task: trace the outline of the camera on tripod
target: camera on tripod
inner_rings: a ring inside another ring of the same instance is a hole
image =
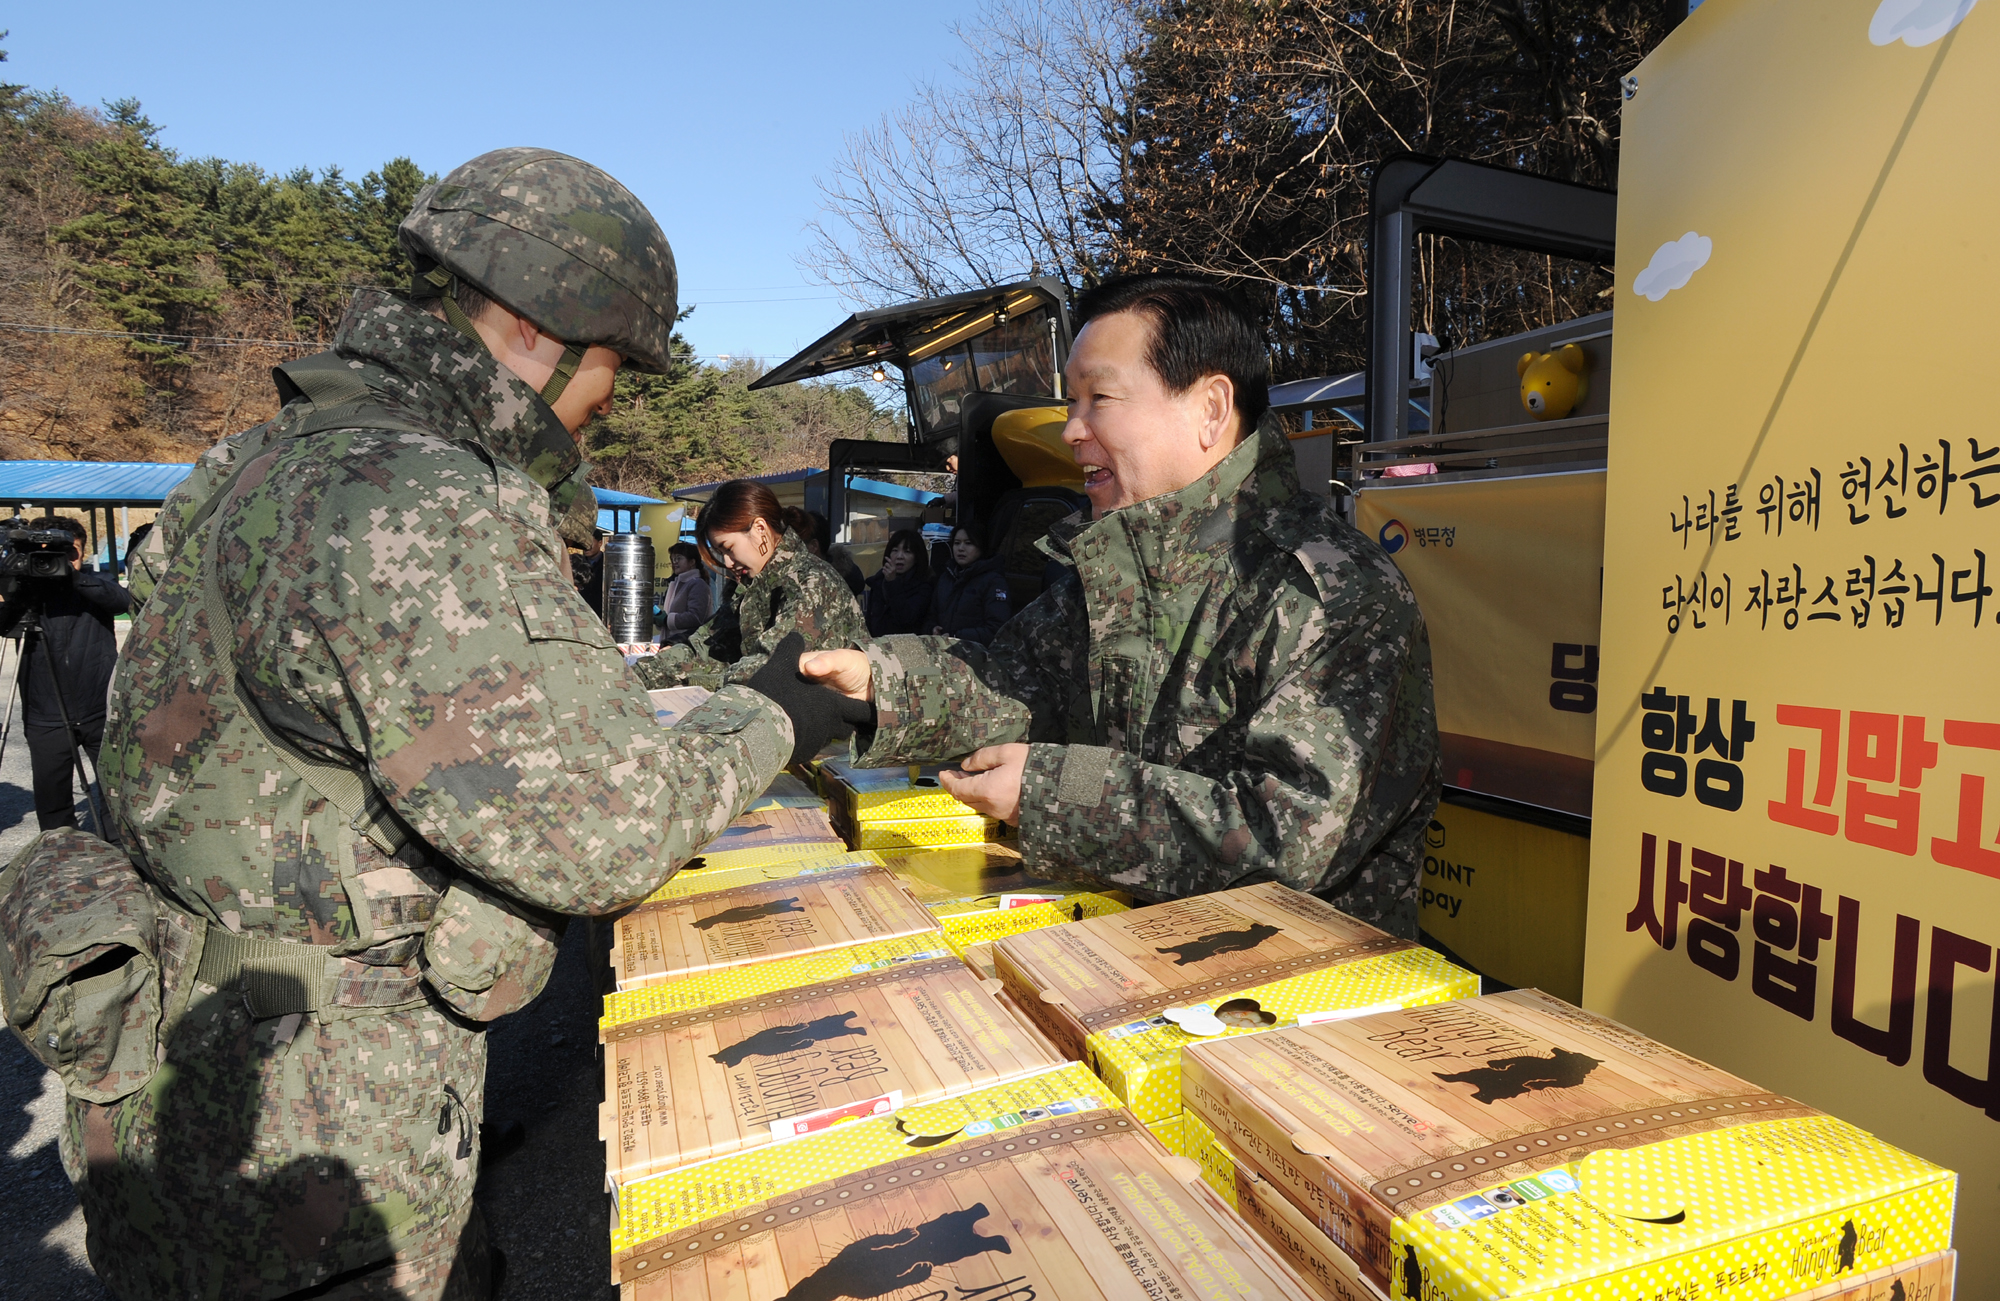
[[[17,518],[0,527],[0,578],[63,579],[73,576],[76,536],[61,528],[36,528],[28,526]]]

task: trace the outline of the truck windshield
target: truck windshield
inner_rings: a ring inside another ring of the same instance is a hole
[[[962,401],[972,391],[1020,395],[1052,395],[1054,391],[1054,351],[1050,311],[1044,308],[1019,315],[971,340],[916,362],[908,368],[913,404],[925,435],[958,425]]]

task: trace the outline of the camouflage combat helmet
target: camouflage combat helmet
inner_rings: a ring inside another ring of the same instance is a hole
[[[448,320],[463,332],[474,333],[455,300],[456,281],[464,281],[569,346],[542,396],[552,404],[569,380],[588,345],[599,344],[619,352],[633,369],[656,374],[666,370],[677,307],[677,272],[667,238],[644,205],[612,176],[585,162],[544,148],[506,148],[482,154],[422,191],[399,229],[399,243],[415,264],[414,298],[441,297]]]

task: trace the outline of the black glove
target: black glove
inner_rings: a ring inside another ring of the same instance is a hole
[[[804,649],[803,636],[795,631],[782,640],[762,668],[742,684],[774,701],[789,715],[795,730],[795,744],[789,763],[796,765],[810,760],[831,741],[850,736],[857,726],[873,726],[876,712],[872,703],[852,699],[832,689],[803,679],[797,668]]]

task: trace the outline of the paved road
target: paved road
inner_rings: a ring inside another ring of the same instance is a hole
[[[495,1024],[489,1033],[488,1122],[503,1127],[518,1122],[526,1129],[522,1146],[484,1170],[477,1194],[491,1231],[509,1260],[501,1301],[601,1300],[616,1296],[609,1279],[609,1200],[603,1190],[603,1157],[596,1124],[602,1083],[595,1032],[598,1003],[586,973],[584,925],[571,925],[548,990],[525,1011]],[[56,1136],[62,1113],[61,1090],[11,1033],[0,1034],[0,1228],[0,1298],[40,1301],[100,1301],[111,1296],[97,1281],[85,1256],[83,1219],[60,1163]],[[36,834],[27,750],[16,725],[0,762],[0,863],[8,860]],[[0,686],[0,711],[10,690],[14,656],[10,645]],[[88,815],[80,801],[79,819],[88,826]]]

